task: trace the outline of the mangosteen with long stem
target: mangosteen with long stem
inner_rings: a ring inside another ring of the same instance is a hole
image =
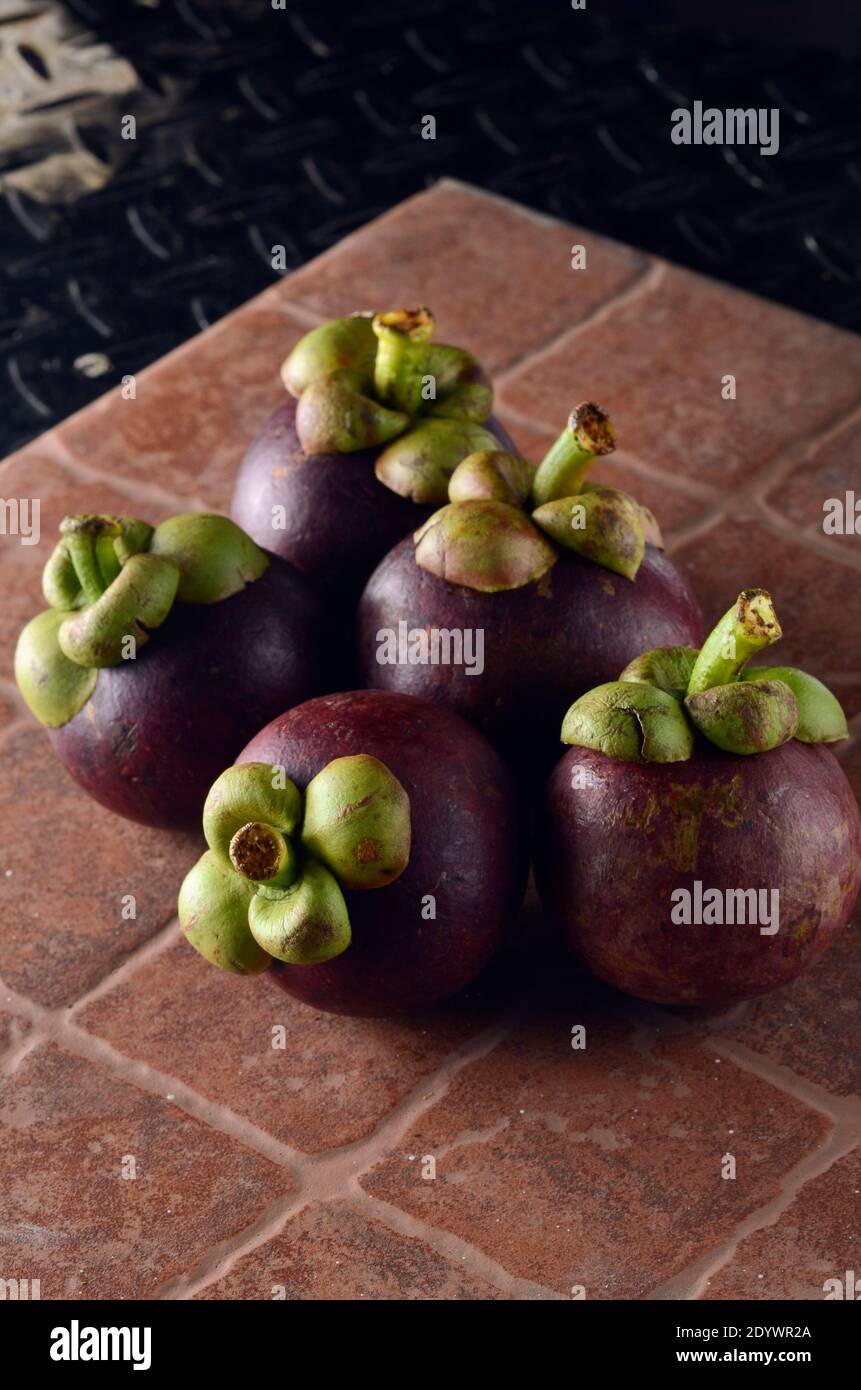
[[[845,775],[828,746],[846,737],[846,720],[837,699],[819,680],[798,668],[750,666],[749,659],[782,636],[771,599],[763,589],[743,591],[699,649],[685,646],[647,651],[624,668],[618,680],[601,685],[577,699],[565,716],[561,737],[570,746],[549,779],[536,845],[535,862],[538,893],[568,943],[602,979],[627,992],[662,1004],[709,1005],[755,996],[787,983],[813,964],[841,931],[850,916],[861,882],[861,817]]]
[[[270,967],[286,991],[319,1009],[365,1016],[407,1013],[440,1001],[470,982],[490,959],[516,915],[523,897],[528,859],[527,838],[511,776],[498,754],[477,731],[451,711],[404,696],[372,690],[321,697],[294,708],[262,729],[212,787],[202,816],[208,849],[185,879],[179,899],[179,916],[189,942],[209,961],[236,974],[256,974]]]
[[[328,688],[327,664],[324,660],[326,605],[310,584],[285,561],[267,554],[227,517],[192,513],[172,517],[154,528],[136,519],[106,515],[69,516],[60,524],[60,538],[43,571],[43,594],[49,606],[26,626],[17,645],[14,674],[27,705],[48,731],[57,754],[72,776],[98,801],[120,815],[152,825],[174,827],[196,824],[211,780],[267,718]]]
[[[370,572],[388,550],[446,500],[447,479],[460,459],[477,449],[511,448],[511,440],[491,414],[492,388],[478,361],[462,348],[433,342],[434,319],[424,308],[375,314],[361,313],[324,323],[306,334],[287,357],[280,372],[289,397],[264,425],[243,459],[235,483],[230,514],[255,540],[343,599],[355,602]]]
[[[364,685],[409,693],[446,704],[471,720],[517,762],[549,765],[555,750],[555,732],[572,695],[611,677],[646,644],[698,643],[702,635],[702,617],[691,589],[662,552],[661,534],[653,514],[624,492],[586,480],[591,463],[615,448],[615,433],[607,414],[592,402],[580,404],[536,471],[527,460],[503,450],[478,450],[459,463],[448,484],[449,502],[388,554],[367,583],[358,611],[358,652]]]

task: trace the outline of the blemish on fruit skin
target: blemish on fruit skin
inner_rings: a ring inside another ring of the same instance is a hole
[[[364,839],[357,844],[355,853],[357,861],[361,863],[375,862],[381,858],[381,849],[379,841],[372,839]]]

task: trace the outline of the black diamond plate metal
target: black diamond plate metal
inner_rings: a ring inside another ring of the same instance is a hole
[[[861,329],[861,131],[857,117],[859,58],[687,27],[683,7],[627,5],[620,14],[597,4],[573,15],[565,1],[538,5],[506,0],[401,0],[357,5],[292,2],[281,12],[265,0],[70,0],[64,5],[25,0],[0,8],[0,45],[11,47],[28,96],[19,110],[21,136],[0,146],[0,447],[12,449],[272,283],[271,247],[283,244],[288,272],[388,207],[446,175],[465,179],[844,326]],[[779,107],[782,148],[770,159],[747,147],[677,147],[668,139],[671,110],[693,99],[720,107]],[[68,41],[79,66],[113,51],[131,65],[132,92],[62,88],[64,52],[45,41],[44,10],[70,16]],[[46,194],[27,179],[59,153],[70,160],[71,183]],[[420,139],[421,119],[436,116],[437,140]],[[137,139],[122,139],[121,117],[136,115]],[[92,186],[73,186],[83,169]]]

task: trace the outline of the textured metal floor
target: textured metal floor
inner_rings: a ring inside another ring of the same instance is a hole
[[[505,0],[395,0],[351,6],[290,3],[288,11],[273,10],[270,0],[141,0],[67,0],[63,5],[0,0],[0,446],[9,451],[211,322],[272,281],[271,247],[284,245],[288,271],[389,206],[443,175],[458,176],[851,328],[861,328],[861,132],[857,118],[860,60],[684,30],[677,24]],[[669,141],[669,112],[693,99],[717,106],[779,107],[781,151],[769,159],[745,147],[677,147]],[[436,117],[437,139],[421,139],[422,116]],[[136,117],[136,139],[123,139],[123,115]]]

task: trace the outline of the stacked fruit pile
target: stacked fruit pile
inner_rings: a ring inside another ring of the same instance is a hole
[[[281,370],[288,396],[251,445],[237,476],[231,518],[189,513],[158,524],[112,515],[67,516],[42,578],[46,608],[21,633],[15,663],[20,690],[73,777],[116,814],[167,828],[202,822],[207,848],[183,883],[178,910],[188,941],[213,965],[246,976],[271,968],[288,991],[319,1008],[368,1015],[409,1011],[446,998],[474,979],[503,943],[522,903],[531,857],[541,900],[560,935],[605,980],[648,1000],[693,1005],[755,995],[787,982],[813,963],[848,921],[861,881],[861,817],[829,744],[847,736],[837,699],[809,673],[755,664],[782,633],[769,594],[746,589],[707,637],[691,590],[664,554],[658,521],[631,495],[588,478],[590,464],[616,447],[611,419],[592,401],[580,404],[537,466],[520,456],[492,412],[493,390],[480,364],[465,349],[435,342],[433,317],[424,309],[353,315],[315,328],[294,349]]]

